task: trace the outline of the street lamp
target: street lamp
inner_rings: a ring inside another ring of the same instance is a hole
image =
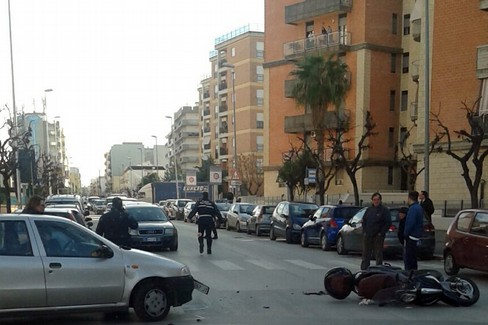
[[[45,150],[46,156],[50,161],[50,145],[49,128],[49,124],[46,111],[47,105],[47,93],[53,91],[53,89],[45,89],[44,92],[43,112],[45,116],[45,121],[46,141],[46,146]],[[49,195],[52,195],[51,178],[51,172],[48,172],[48,191]],[[45,166],[42,167],[45,168]]]
[[[171,119],[171,129],[172,129],[171,133],[173,144],[173,150],[174,164],[174,168],[176,183],[176,199],[179,199],[179,189],[178,178],[177,167],[176,148],[176,138],[174,133],[175,129],[173,125],[173,117],[171,116],[164,116],[167,118]]]
[[[129,197],[132,197],[132,170],[131,161],[131,157],[128,157],[129,167],[128,165],[129,175]]]
[[[143,152],[144,148],[138,148],[139,151],[140,149],[141,157],[141,187],[142,189],[143,177],[144,173],[143,172]]]
[[[155,147],[156,157],[155,161],[156,165],[156,172],[158,180],[159,178],[158,161],[158,137],[155,135],[151,135],[151,137],[155,138]]]
[[[226,67],[231,69],[232,77],[232,96],[233,116],[233,120],[232,118],[233,126],[233,142],[234,146],[233,159],[232,168],[233,166],[233,172],[235,173],[237,169],[237,148],[236,127],[236,104],[235,83],[235,66],[232,64],[226,62],[222,64],[222,67]],[[236,187],[238,186],[233,186],[234,192],[234,196],[235,198]]]

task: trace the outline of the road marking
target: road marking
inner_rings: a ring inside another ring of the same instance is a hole
[[[218,261],[211,261],[211,263],[220,268],[224,270],[243,270],[245,269],[235,264],[228,261],[220,260],[216,260]]]
[[[263,268],[269,270],[281,270],[285,269],[285,268],[275,264],[269,262],[264,260],[247,260],[245,261],[255,265]]]
[[[299,266],[309,269],[317,270],[321,269],[322,270],[327,269],[323,266],[322,266],[311,263],[306,262],[302,260],[285,260],[286,262]]]

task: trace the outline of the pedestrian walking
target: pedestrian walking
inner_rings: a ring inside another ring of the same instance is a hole
[[[44,214],[45,204],[45,202],[43,198],[37,195],[34,195],[29,198],[25,208],[22,211],[22,213],[33,214]]]
[[[404,233],[406,216],[408,212],[408,208],[406,207],[401,207],[398,212],[399,219],[399,223],[397,235],[400,243],[401,243],[402,246],[404,246],[405,239],[404,238]]]
[[[215,229],[215,218],[219,219],[222,223],[221,214],[214,202],[209,200],[208,196],[208,192],[202,192],[202,198],[198,201],[197,201],[194,207],[188,216],[188,219],[191,221],[197,212],[199,216],[197,222],[198,230],[198,234],[199,252],[202,254],[204,250],[204,237],[206,238],[207,246],[207,254],[212,254],[212,230]]]
[[[129,229],[138,229],[138,224],[133,217],[129,215],[123,207],[123,203],[121,197],[115,197],[112,202],[111,210],[100,217],[99,222],[96,229],[96,233],[106,238],[119,246],[123,246],[130,247],[131,245]]]
[[[423,209],[427,215],[430,223],[431,221],[432,223],[432,216],[435,210],[433,203],[429,196],[428,192],[424,190],[425,191],[420,191],[419,196],[420,204]]]
[[[363,249],[361,266],[361,270],[366,270],[370,265],[370,261],[374,251],[376,265],[383,265],[383,246],[385,235],[391,224],[391,217],[389,209],[382,205],[382,197],[380,193],[376,192],[371,196],[372,206],[367,208],[364,214],[362,223],[363,233]]]
[[[422,234],[423,222],[423,218],[424,212],[422,208],[418,202],[419,194],[417,191],[411,191],[408,195],[408,202],[409,206],[407,215],[405,220],[405,224],[404,235],[405,243],[404,264],[405,270],[417,270],[418,267],[417,262],[417,248],[419,244],[420,238]]]

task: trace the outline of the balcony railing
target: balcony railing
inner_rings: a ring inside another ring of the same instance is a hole
[[[283,46],[283,53],[285,58],[288,58],[297,56],[301,56],[308,52],[320,50],[323,51],[340,52],[344,52],[351,42],[351,36],[350,32],[341,32],[337,31],[326,34],[319,34],[321,35],[301,39],[286,43]]]
[[[203,111],[203,115],[206,116],[210,115],[210,109],[204,109]]]
[[[222,155],[228,155],[228,149],[226,148],[220,148],[219,152],[221,156]]]
[[[284,127],[285,133],[302,133],[315,131],[316,129],[314,126],[312,114],[308,113],[307,114],[295,116],[285,116],[285,123]],[[326,129],[343,128],[347,128],[350,114],[349,115],[349,110],[343,110],[338,113],[333,111],[329,111],[324,115],[324,119],[323,124]]]
[[[222,134],[228,133],[228,127],[226,126],[221,127],[219,129],[219,133]]]
[[[352,11],[352,0],[304,0],[306,1],[290,5],[285,7],[285,23],[290,24],[296,24],[300,22],[311,20],[316,17],[332,13],[346,13]]]
[[[228,105],[226,104],[220,104],[219,107],[219,112],[227,112],[228,110]]]
[[[210,92],[209,91],[205,91],[203,94],[203,99],[206,99],[210,97]]]

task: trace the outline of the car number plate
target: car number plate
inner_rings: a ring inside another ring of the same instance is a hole
[[[156,242],[157,240],[157,238],[155,237],[149,237],[144,239],[146,240],[144,241],[149,242]]]
[[[206,285],[202,283],[197,280],[194,279],[194,289],[201,292],[205,294],[208,294],[209,290],[209,287]]]

